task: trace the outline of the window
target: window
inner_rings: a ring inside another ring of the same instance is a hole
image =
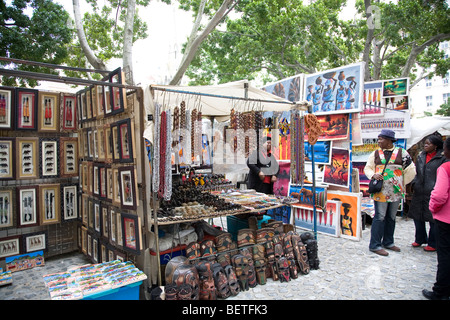
[[[450,97],[450,93],[444,93],[443,96],[443,102],[446,103],[447,103],[447,102]]]
[[[444,85],[448,85],[450,81],[450,73],[448,73],[450,72],[446,73],[445,77],[443,78],[442,79]]]
[[[427,108],[428,108],[432,107],[433,103],[432,102],[432,98],[434,97],[430,96],[426,96],[426,102]]]
[[[432,79],[428,77],[425,78],[426,84],[426,86],[427,88],[432,86]]]

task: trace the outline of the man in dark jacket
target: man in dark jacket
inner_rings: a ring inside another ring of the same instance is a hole
[[[279,166],[277,161],[271,152],[271,137],[264,137],[262,146],[259,152],[257,150],[252,153],[247,160],[247,165],[250,169],[248,179],[248,189],[254,189],[258,192],[269,194],[273,194],[273,184],[277,179],[277,175],[279,172]]]
[[[443,163],[447,161],[443,153],[443,142],[440,136],[431,135],[425,138],[424,149],[418,156],[416,162],[416,176],[412,182],[413,195],[409,209],[408,216],[414,219],[415,227],[415,240],[412,244],[413,247],[419,247],[423,244],[429,244],[423,248],[426,251],[435,251],[436,246],[434,230],[434,222],[429,207],[430,196],[436,182],[436,175],[438,167]],[[430,226],[428,236],[425,225],[428,220]]]

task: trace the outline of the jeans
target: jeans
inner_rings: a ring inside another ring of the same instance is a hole
[[[415,242],[419,244],[423,244],[427,243],[430,247],[436,248],[436,242],[434,229],[435,229],[433,220],[429,222],[429,232],[427,236],[426,226],[426,222],[421,220],[418,220],[414,219],[415,229]]]
[[[435,227],[437,248],[437,268],[436,281],[433,287],[433,291],[437,294],[448,296],[450,295],[450,224],[445,223],[435,219]]]
[[[375,214],[372,222],[371,231],[371,237],[369,245],[369,249],[372,251],[380,250],[383,247],[389,248],[394,246],[394,236],[396,215],[400,201],[392,202],[384,202],[374,201]]]

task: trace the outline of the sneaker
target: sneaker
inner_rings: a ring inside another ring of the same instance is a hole
[[[425,247],[424,246],[424,250],[429,252],[433,252],[437,250],[436,249],[428,245]]]

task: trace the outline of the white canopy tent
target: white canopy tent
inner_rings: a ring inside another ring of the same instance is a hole
[[[446,117],[432,116],[434,117],[414,118],[410,119],[411,137],[407,139],[407,149],[411,148],[414,145],[419,142],[425,137],[437,131],[445,136],[450,134],[450,117]]]

